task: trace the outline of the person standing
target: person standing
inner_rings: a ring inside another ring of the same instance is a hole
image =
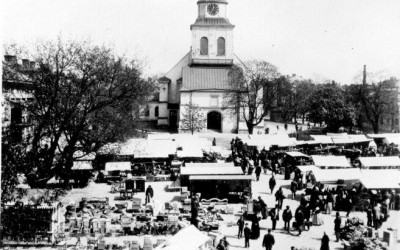
[[[273,174],[272,175],[269,181],[269,187],[271,191],[271,195],[273,192],[274,188],[276,185],[276,181]]]
[[[212,145],[212,146],[216,146],[216,138],[213,138]]]
[[[336,212],[336,217],[334,221],[334,230],[336,238],[336,242],[338,242],[340,238],[341,224],[341,218],[339,212]]]
[[[293,180],[291,183],[291,188],[290,188],[292,192],[292,197],[294,201],[296,194],[298,187],[297,181]]]
[[[370,204],[367,209],[366,214],[367,212],[367,226],[372,227],[372,226],[373,210],[371,204]]]
[[[373,208],[373,212],[374,226],[376,231],[379,227],[380,229],[381,217],[381,210],[380,206],[381,206],[378,202],[375,207]]]
[[[154,194],[154,192],[151,186],[152,185],[149,185],[146,190],[145,193],[146,198],[145,203],[145,204],[150,203],[152,198],[153,198]]]
[[[237,223],[238,227],[238,239],[242,238],[244,226],[244,220],[243,216],[240,216],[240,217]]]
[[[304,216],[301,205],[297,210],[295,215],[296,225],[297,228],[299,232],[298,236],[300,236],[302,232],[302,229],[304,221]]]
[[[255,172],[256,176],[256,181],[259,181],[260,175],[262,171],[262,170],[261,166],[257,165],[259,166],[256,166]]]
[[[261,208],[262,219],[267,219],[267,204],[262,200],[260,196],[258,198]]]
[[[279,209],[282,209],[283,204],[283,200],[285,197],[283,193],[282,187],[281,186],[275,194],[276,199],[278,206]]]
[[[245,244],[245,248],[249,248],[250,246],[249,241],[252,234],[252,233],[249,227],[248,228],[248,223],[246,223],[245,226],[244,230]]]
[[[292,217],[292,213],[289,206],[286,206],[286,208],[283,212],[282,216],[284,223],[284,230],[287,230],[288,234],[290,231],[290,222],[293,216]]]
[[[324,234],[321,240],[321,246],[320,250],[329,250],[329,243],[330,239],[329,238],[326,234],[326,232],[324,232]]]
[[[272,230],[275,230],[276,228],[276,223],[279,219],[279,209],[277,204],[275,207],[276,208],[271,209],[269,213],[270,217],[271,217],[272,225]]]
[[[268,229],[268,234],[265,235],[262,243],[262,247],[265,247],[266,250],[272,250],[272,246],[275,244],[275,240],[273,235],[271,233],[271,229]]]

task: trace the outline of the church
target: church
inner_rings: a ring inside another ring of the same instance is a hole
[[[157,98],[150,102],[148,107],[147,114],[148,118],[157,120],[157,126],[168,126],[171,131],[185,132],[179,126],[182,115],[191,100],[193,104],[198,105],[207,121],[204,132],[209,130],[226,133],[233,133],[237,132],[239,121],[238,116],[232,112],[233,108],[223,107],[223,101],[224,93],[229,92],[228,79],[228,73],[233,64],[241,62],[234,54],[233,49],[233,36],[234,26],[227,17],[228,4],[227,0],[200,0],[197,2],[198,8],[198,15],[196,20],[190,27],[192,39],[192,43],[190,49],[186,55],[162,77],[159,80],[160,89]]]

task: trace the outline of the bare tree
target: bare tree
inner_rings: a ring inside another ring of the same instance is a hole
[[[192,102],[192,98],[190,96],[190,100],[188,105],[185,109],[184,113],[182,114],[181,125],[181,129],[189,131],[192,135],[196,132],[200,132],[204,127],[205,129],[206,120],[203,113],[201,112],[201,108],[197,105]]]
[[[242,65],[234,65],[228,73],[228,82],[230,91],[224,95],[224,107],[235,107],[233,112],[243,118],[246,123],[249,134],[252,134],[254,127],[261,123],[272,109],[276,103],[276,98],[277,88],[273,85],[273,81],[278,75],[277,67],[267,62],[254,60],[246,62]]]
[[[32,136],[28,139],[29,151],[21,162],[20,170],[24,171],[31,185],[43,184],[55,174],[61,177],[68,183],[71,175],[71,170],[76,150],[88,153],[95,151],[108,142],[122,140],[134,131],[137,111],[139,105],[144,103],[154,91],[154,83],[141,77],[141,70],[135,60],[129,60],[123,56],[116,56],[110,48],[94,46],[84,42],[64,42],[60,40],[53,42],[46,42],[37,45],[37,49],[29,55],[36,61],[36,67],[27,69],[16,65],[7,65],[3,71],[3,77],[18,81],[22,77],[28,80],[32,86],[30,90],[33,98],[21,103],[28,112],[34,124]],[[46,148],[42,143],[46,141]]]

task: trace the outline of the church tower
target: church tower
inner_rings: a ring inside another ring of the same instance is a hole
[[[190,59],[189,64],[193,66],[196,65],[233,65],[233,33],[234,25],[232,25],[227,17],[227,8],[228,2],[225,0],[200,0],[197,2],[198,8],[198,16],[195,23],[190,26],[192,34],[192,44],[190,54]]]

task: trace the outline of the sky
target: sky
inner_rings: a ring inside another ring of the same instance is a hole
[[[355,75],[359,75],[365,64],[369,72],[385,72],[400,79],[400,0],[228,0],[228,17],[234,26],[234,52],[242,60],[264,60],[276,65],[283,75],[293,74],[318,81],[327,79],[334,80],[343,84],[353,83]],[[191,45],[191,35],[190,26],[197,17],[197,0],[14,0],[1,2],[1,36],[4,43],[17,43],[28,47],[38,41],[56,39],[89,40],[92,44],[111,46],[119,53],[123,53],[132,58],[138,58],[146,63],[144,70],[147,75],[167,73],[189,50]]]

